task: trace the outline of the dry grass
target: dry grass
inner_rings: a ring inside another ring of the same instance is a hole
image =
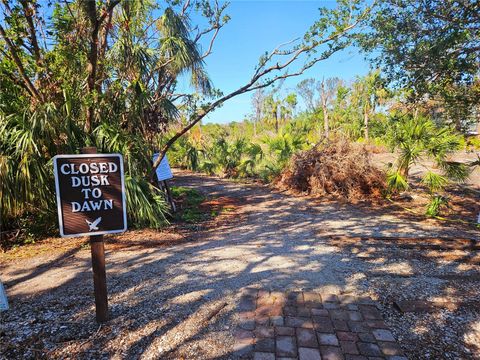
[[[280,187],[299,193],[304,193],[317,196],[332,196],[349,200],[369,199],[381,197],[385,186],[385,174],[371,163],[371,158],[367,149],[362,145],[350,143],[346,140],[339,139],[330,141],[326,144],[320,144],[311,149],[294,156],[287,167],[281,175],[279,182]]]

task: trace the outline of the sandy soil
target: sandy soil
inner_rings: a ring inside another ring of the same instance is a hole
[[[30,251],[19,250],[0,255],[1,279],[6,286],[12,309],[1,314],[0,347],[4,349],[0,358],[109,358],[118,359],[147,358],[224,359],[232,357],[233,331],[237,318],[234,310],[240,289],[253,286],[275,290],[313,290],[371,296],[380,302],[387,323],[409,357],[413,359],[439,359],[480,358],[480,306],[462,306],[480,303],[480,291],[478,251],[466,249],[435,250],[428,247],[404,247],[380,237],[408,237],[418,239],[419,244],[429,244],[427,238],[478,239],[478,230],[464,225],[417,218],[394,205],[346,204],[288,196],[257,184],[247,184],[177,171],[176,184],[197,188],[211,199],[224,198],[230,208],[211,222],[175,227],[161,232],[135,231],[107,239],[106,254],[111,320],[100,327],[95,325],[89,250],[81,240],[74,240],[72,245],[60,245],[73,240],[50,239],[52,251],[41,250],[42,244],[30,246]],[[458,305],[456,310],[441,309],[430,314],[400,314],[392,304],[399,299],[440,299],[452,300]],[[358,241],[348,242],[352,237],[359,237]]]

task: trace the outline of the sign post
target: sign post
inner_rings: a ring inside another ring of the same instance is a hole
[[[91,235],[89,238],[91,249],[92,268],[94,285],[94,291],[96,311],[96,319],[98,323],[106,322],[108,318],[108,304],[106,280],[105,259],[103,234],[98,235]],[[94,154],[98,152],[95,147],[85,147],[81,149],[82,154]]]
[[[58,155],[54,157],[54,169],[60,232],[62,237],[89,236],[91,248],[92,264],[97,322],[105,322],[108,318],[108,307],[103,234],[124,232],[127,228],[126,212],[125,189],[123,171],[123,160],[121,154],[97,154],[95,147],[81,148],[82,155]]]

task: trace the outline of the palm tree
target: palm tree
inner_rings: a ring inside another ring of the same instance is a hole
[[[380,75],[380,70],[377,70],[369,73],[363,77],[358,77],[354,85],[353,100],[354,106],[358,107],[361,111],[363,122],[364,137],[367,142],[369,139],[369,123],[376,110],[377,106],[382,104],[384,102],[388,95],[384,82]]]
[[[279,130],[279,121],[280,111],[282,110],[279,110],[280,102],[279,100],[275,98],[273,94],[269,94],[265,99],[264,104],[264,113],[266,118],[266,122],[269,124],[273,123],[275,130],[277,134]]]
[[[387,179],[387,185],[391,192],[403,191],[409,188],[409,173],[412,166],[416,164],[423,166],[426,170],[422,178],[422,182],[427,188],[430,198],[430,202],[427,208],[427,215],[438,215],[441,206],[446,204],[445,199],[441,193],[450,182],[463,182],[469,177],[469,169],[468,165],[448,160],[449,156],[461,146],[461,137],[447,127],[438,128],[431,120],[422,116],[413,117],[395,116],[391,120],[387,137],[392,150],[400,152],[395,166],[390,169]],[[440,173],[432,171],[423,161],[433,160]]]

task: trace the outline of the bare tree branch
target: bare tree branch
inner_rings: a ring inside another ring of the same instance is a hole
[[[210,42],[209,46],[206,52],[202,55],[201,59],[204,59],[211,54],[214,43],[217,36],[222,26],[218,26],[217,28],[216,26],[215,32],[210,41]]]
[[[193,42],[196,43],[204,36],[214,31],[214,33],[211,38],[209,44],[208,48],[202,56],[201,59],[208,57],[212,52],[213,46],[218,34],[220,30],[229,20],[222,20],[222,15],[228,3],[221,6],[219,6],[218,0],[215,0],[214,18],[211,22],[211,26],[208,28],[198,32]]]
[[[42,60],[41,53],[37,38],[36,31],[33,21],[33,16],[36,10],[32,9],[29,5],[27,1],[23,0],[21,2],[24,11],[24,15],[28,26],[30,40],[32,47],[35,60],[38,66],[41,66],[43,61]]]
[[[102,14],[98,19],[97,12],[96,2],[87,0],[83,2],[84,10],[88,19],[91,23],[92,29],[90,41],[90,48],[87,56],[88,58],[88,65],[87,90],[89,94],[92,94],[96,88],[98,59],[98,49],[99,43],[98,38],[100,27],[105,19],[113,10],[115,6],[119,4],[121,0],[114,0],[109,2]],[[92,127],[94,112],[94,106],[92,101],[92,104],[88,106],[86,115],[85,128],[86,133],[90,133]]]
[[[185,2],[182,9],[181,16],[184,16],[187,9],[189,8],[190,4],[190,0],[189,0],[185,1]]]
[[[30,92],[38,101],[43,102],[43,97],[35,87],[28,76],[21,60],[13,43],[6,33],[2,25],[0,23],[0,34],[4,39],[8,47],[13,60],[18,69],[21,76],[26,86]]]
[[[193,41],[194,43],[198,43],[198,42],[203,36],[208,34],[215,30],[216,27],[215,26],[211,26],[211,27],[205,29],[201,31],[199,30]]]

